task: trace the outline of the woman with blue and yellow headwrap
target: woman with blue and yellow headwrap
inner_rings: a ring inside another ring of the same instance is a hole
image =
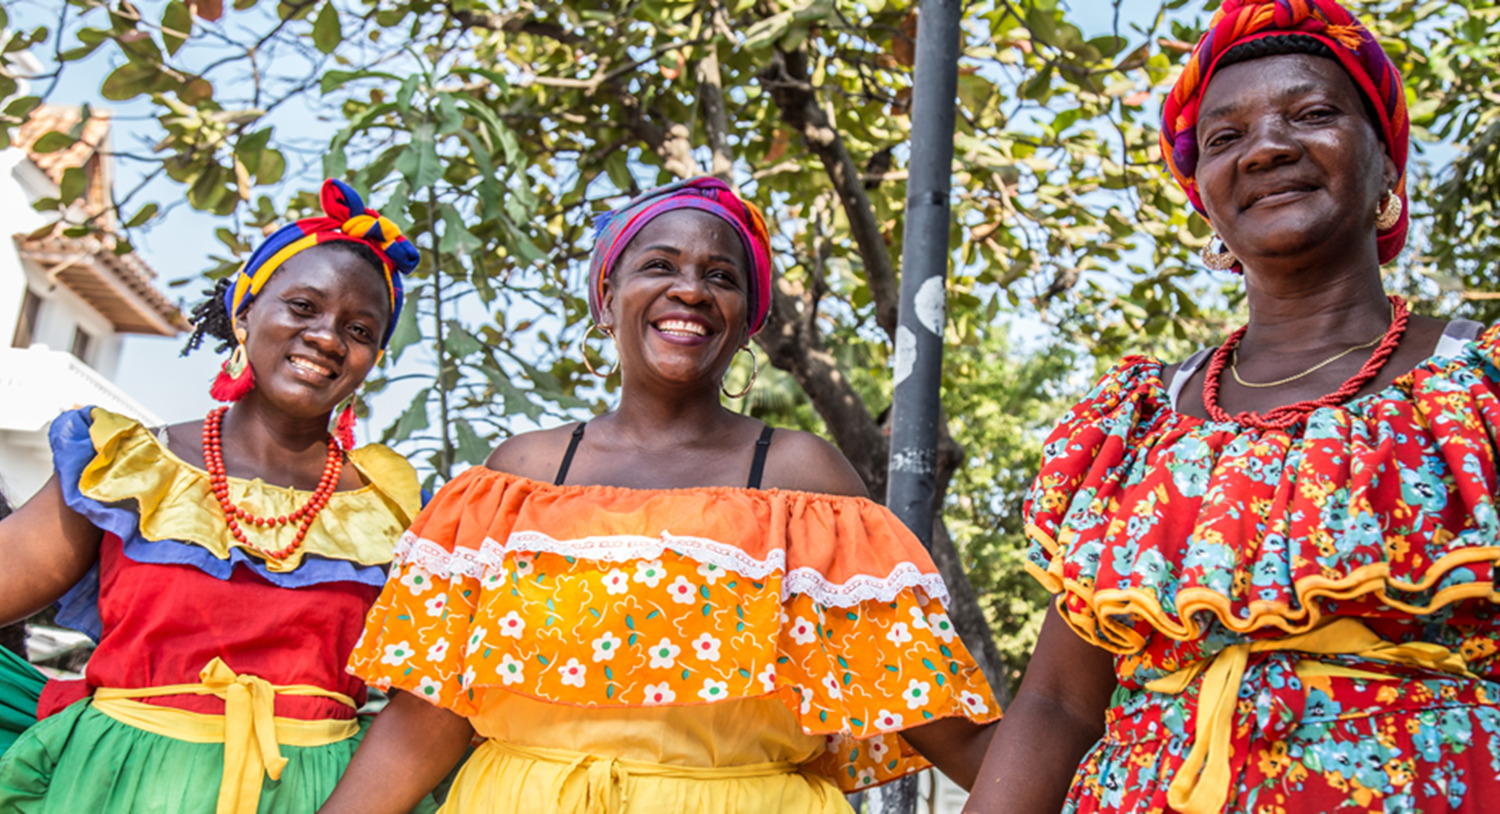
[[[235,348],[211,392],[230,403],[204,419],[155,430],[99,408],[83,408],[56,418],[50,431],[56,471],[39,494],[0,524],[0,622],[21,618],[59,600],[59,619],[99,641],[82,681],[51,681],[41,693],[39,721],[0,757],[0,810],[8,812],[152,812],[191,814],[313,811],[332,790],[365,727],[355,713],[366,690],[342,668],[358,637],[364,612],[377,595],[398,534],[414,517],[421,500],[415,471],[399,456],[383,446],[352,447],[352,412],[330,433],[332,413],[351,398],[381,354],[402,307],[401,275],[415,268],[419,255],[391,221],[366,208],[351,187],[331,179],[322,189],[324,216],[296,221],[272,234],[196,313],[190,350],[212,335]]]

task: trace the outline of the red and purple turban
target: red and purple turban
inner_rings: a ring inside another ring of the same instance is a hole
[[[420,261],[420,253],[402,234],[400,228],[374,210],[366,208],[360,196],[344,182],[329,178],[324,183],[319,197],[324,216],[301,219],[278,229],[257,247],[237,273],[234,282],[224,293],[226,311],[233,317],[238,315],[260,292],[271,275],[293,256],[306,249],[331,241],[348,241],[361,243],[372,249],[381,262],[391,305],[391,316],[381,339],[381,349],[388,343],[403,304],[404,292],[401,275],[412,271]]]
[[[1260,38],[1294,34],[1310,36],[1327,46],[1372,106],[1378,120],[1380,136],[1399,173],[1394,192],[1402,198],[1402,215],[1395,225],[1376,234],[1380,263],[1394,259],[1404,244],[1408,226],[1405,174],[1408,150],[1409,122],[1404,90],[1395,67],[1366,26],[1333,0],[1225,0],[1199,41],[1165,103],[1160,141],[1162,153],[1172,174],[1186,192],[1195,209],[1207,216],[1194,178],[1199,157],[1196,133],[1201,98],[1222,56],[1234,46]]]
[[[599,215],[595,221],[595,241],[588,278],[590,313],[596,324],[602,317],[603,285],[622,253],[636,235],[653,219],[668,212],[681,209],[694,209],[710,213],[728,223],[741,239],[749,263],[748,310],[750,331],[752,335],[763,326],[770,307],[772,274],[769,234],[762,214],[755,205],[739,197],[729,186],[719,179],[705,176],[680,181],[647,191],[617,209]]]

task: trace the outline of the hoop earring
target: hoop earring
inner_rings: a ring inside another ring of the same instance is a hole
[[[596,323],[591,325],[581,338],[579,344],[580,355],[584,365],[592,375],[601,378],[609,378],[618,368],[619,363],[617,359],[615,364],[602,373],[596,370],[588,358],[587,347],[587,336],[597,329],[603,335],[612,339],[612,334],[606,329],[602,328]]]
[[[729,399],[742,398],[748,394],[755,384],[758,374],[758,357],[749,344],[737,350],[736,355],[741,351],[747,351],[752,359],[752,372],[748,382],[740,392],[736,393],[731,393],[725,390],[721,382],[721,393]]]
[[[1205,266],[1213,270],[1219,271],[1230,270],[1240,261],[1215,233],[1200,251],[1200,257]],[[1219,251],[1215,251],[1213,247],[1216,242],[1223,248]]]
[[[1403,206],[1400,196],[1396,195],[1394,190],[1387,190],[1381,202],[1377,206],[1375,224],[1378,230],[1382,231],[1390,229],[1398,223],[1402,214]]]

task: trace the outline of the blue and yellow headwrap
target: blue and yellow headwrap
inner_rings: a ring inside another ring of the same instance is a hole
[[[258,246],[237,273],[233,285],[224,291],[226,309],[231,318],[236,317],[257,296],[273,273],[299,252],[329,241],[352,241],[366,244],[380,258],[390,298],[391,314],[380,344],[382,351],[388,343],[403,305],[404,289],[400,275],[411,272],[420,262],[420,251],[403,237],[400,228],[374,210],[366,208],[361,198],[350,186],[336,179],[327,179],[321,189],[320,200],[325,216],[301,219],[277,230]]]

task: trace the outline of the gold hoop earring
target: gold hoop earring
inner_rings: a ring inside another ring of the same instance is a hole
[[[601,378],[608,378],[618,369],[619,363],[617,359],[614,365],[602,373],[596,370],[588,358],[587,347],[587,337],[597,329],[603,336],[613,339],[612,333],[607,329],[601,327],[597,324],[592,324],[580,339],[579,345],[580,355],[584,365],[592,375]]]
[[[755,384],[758,374],[758,358],[751,346],[747,345],[737,349],[736,355],[741,351],[747,351],[752,359],[752,371],[749,380],[742,390],[737,393],[730,393],[721,385],[721,391],[723,395],[730,399],[741,398],[748,394]]]
[[[1200,252],[1200,257],[1205,266],[1213,270],[1219,271],[1230,270],[1240,261],[1222,241],[1215,232]],[[1215,242],[1222,246],[1222,250],[1214,251]]]
[[[1391,229],[1399,222],[1403,208],[1402,199],[1392,190],[1387,190],[1380,204],[1377,205],[1375,225],[1381,231]]]

